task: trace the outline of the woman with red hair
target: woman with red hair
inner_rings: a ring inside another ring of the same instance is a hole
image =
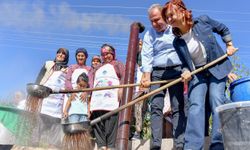
[[[205,116],[205,101],[206,93],[208,92],[210,107],[211,107],[213,123],[212,127],[211,141],[210,150],[224,150],[221,133],[219,130],[220,126],[218,114],[215,110],[216,107],[222,105],[224,102],[225,97],[224,93],[227,76],[232,69],[232,65],[228,58],[206,70],[193,76],[191,76],[190,72],[198,68],[203,66],[225,54],[225,53],[216,40],[214,33],[219,34],[226,45],[228,55],[233,55],[237,49],[233,45],[231,35],[229,29],[223,24],[205,15],[192,19],[192,12],[186,8],[185,4],[180,0],[172,0],[166,3],[162,11],[162,16],[166,22],[172,26],[175,37],[173,44],[183,64],[182,75],[184,83],[189,81],[189,91],[188,95],[189,101],[189,105],[187,125],[185,133],[185,144],[184,149],[200,150],[203,149],[204,142]]]

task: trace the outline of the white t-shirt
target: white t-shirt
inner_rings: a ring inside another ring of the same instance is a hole
[[[190,31],[184,34],[181,38],[185,40],[186,43],[190,54],[192,58],[193,62],[195,66],[201,66],[206,64],[207,60],[207,55],[205,49],[203,45],[200,41],[198,41],[194,35],[194,34],[191,29]]]
[[[82,93],[77,93],[76,98],[76,99],[71,101],[71,105],[69,109],[69,113],[68,113],[69,115],[74,114],[82,114],[87,115],[88,113],[87,114],[88,110],[88,105],[87,100],[83,102],[81,101],[80,97]]]

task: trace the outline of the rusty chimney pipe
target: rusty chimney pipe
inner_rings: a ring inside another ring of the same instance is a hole
[[[139,37],[139,33],[143,32],[145,28],[142,24],[138,22],[135,22],[131,24],[130,29],[130,36],[127,54],[126,63],[125,73],[124,84],[130,84],[134,83],[135,69],[136,61],[136,57],[138,49]],[[117,135],[116,144],[116,149],[121,150],[128,150],[128,144],[130,128],[131,112],[131,107],[128,107],[119,113],[119,118]],[[121,102],[121,106],[131,101],[132,100],[133,90],[134,92],[133,87],[129,87],[131,88],[124,88],[123,91],[123,97]]]

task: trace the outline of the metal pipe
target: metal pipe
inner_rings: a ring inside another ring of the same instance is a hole
[[[144,27],[141,23],[135,22],[131,24],[130,29],[130,36],[126,61],[125,75],[124,80],[124,84],[129,84],[134,83],[134,77],[136,61],[136,57],[138,49],[139,37],[139,33],[143,32],[145,28]],[[116,142],[116,149],[121,150],[128,150],[128,144],[130,128],[131,112],[131,107],[129,107],[120,112],[119,114],[118,131]],[[123,89],[123,97],[121,101],[121,106],[126,104],[129,103],[132,98],[133,91],[133,87],[128,87]]]

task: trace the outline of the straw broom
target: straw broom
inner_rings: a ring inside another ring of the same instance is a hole
[[[27,99],[25,103],[25,110],[32,112],[40,112],[41,108],[42,102],[43,99],[35,96],[33,96],[29,94],[28,94],[27,98],[25,99]]]
[[[82,132],[69,134],[65,134],[63,140],[63,149],[66,150],[92,150],[94,149],[90,136],[91,138],[89,131],[84,131]]]

